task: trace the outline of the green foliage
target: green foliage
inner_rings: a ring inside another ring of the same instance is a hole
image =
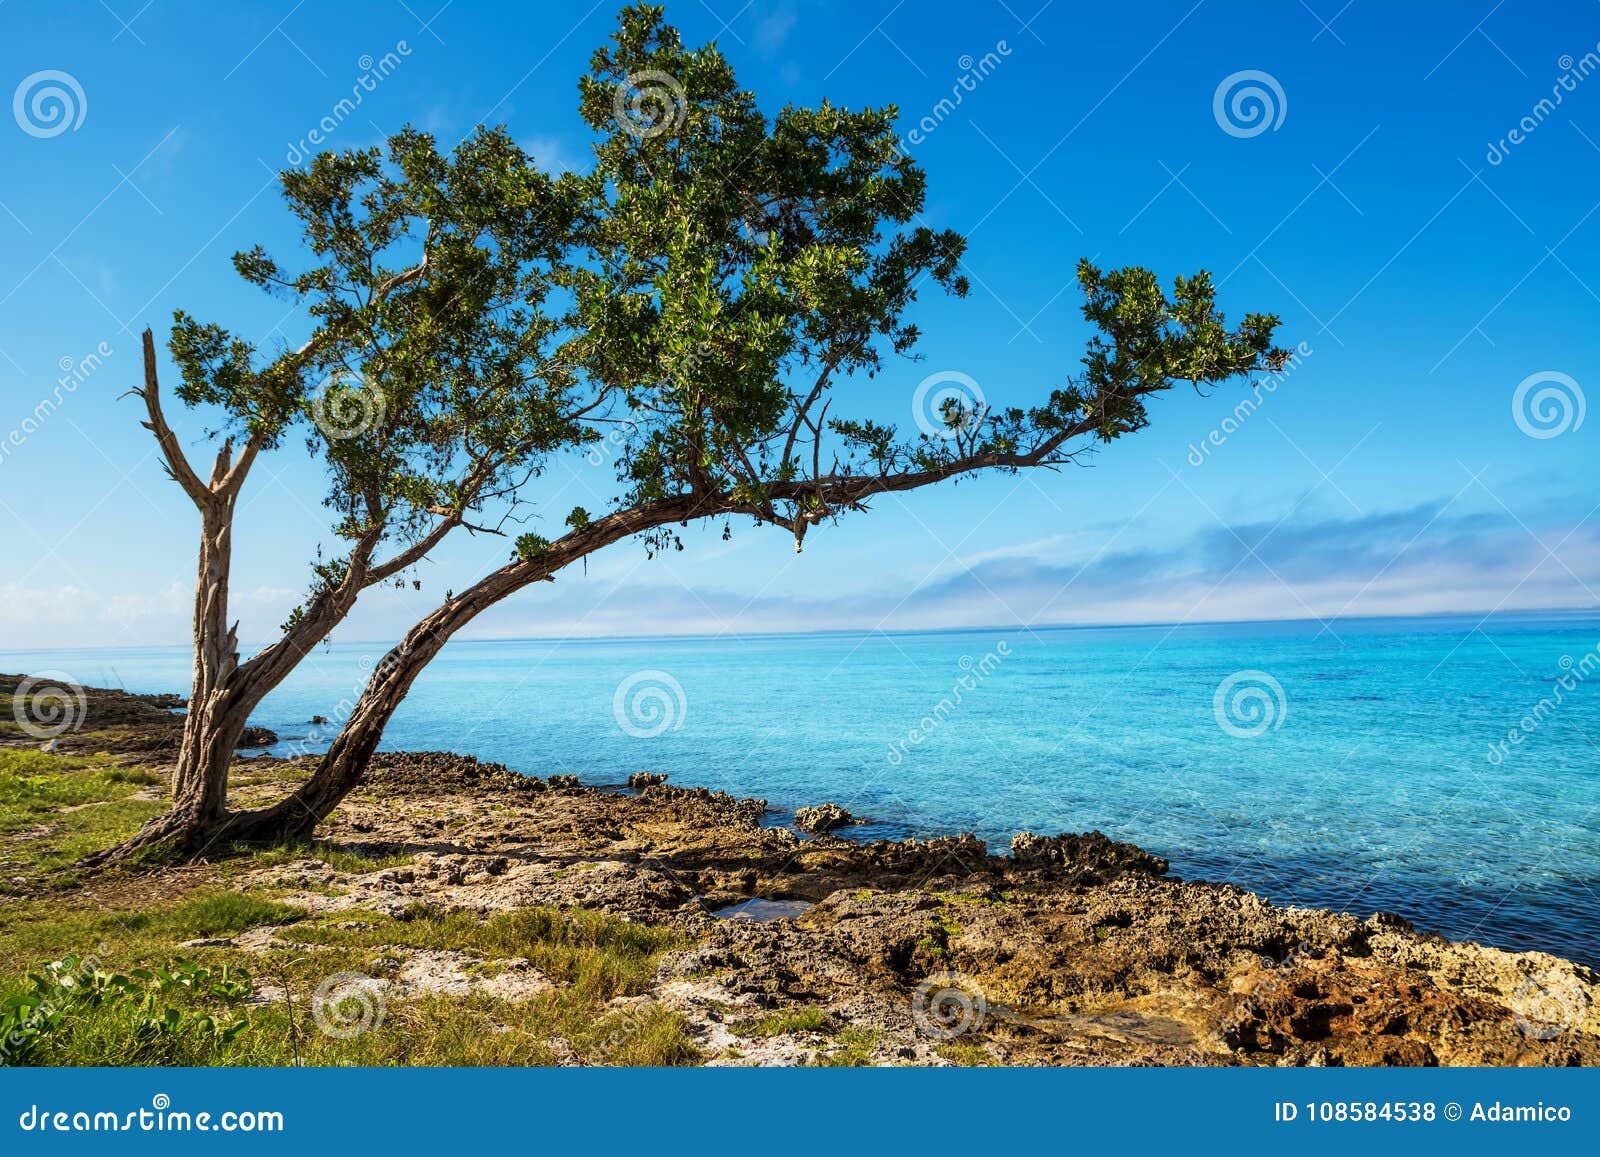
[[[160,918],[162,926],[175,935],[188,938],[210,937],[239,932],[253,927],[288,923],[303,918],[306,914],[304,909],[236,891],[204,891],[193,895]]]
[[[922,282],[961,295],[967,287],[957,268],[965,243],[957,234],[914,225],[925,199],[925,176],[898,145],[893,106],[851,112],[826,102],[815,108],[790,106],[768,117],[715,46],[688,50],[657,7],[636,5],[624,9],[612,44],[596,53],[580,88],[582,115],[599,136],[582,241],[588,259],[572,271],[586,360],[600,384],[619,394],[630,432],[619,470],[634,502],[691,489],[735,492],[794,470],[770,441],[787,427],[803,397],[792,384],[798,376],[877,372],[886,353],[908,352],[919,335],[905,316]],[[643,94],[658,114],[643,126],[627,113],[630,98]]]
[[[714,44],[689,48],[656,5],[630,4],[578,83],[578,113],[593,134],[594,167],[586,174],[545,172],[504,127],[481,126],[449,151],[410,126],[373,148],[324,153],[281,176],[284,199],[301,230],[303,264],[290,268],[258,246],[234,255],[244,279],[303,307],[308,339],[269,357],[222,327],[178,313],[170,341],[184,402],[220,408],[230,432],[249,432],[254,447],[273,447],[294,427],[324,464],[340,552],[314,563],[310,595],[283,630],[327,634],[366,586],[397,577],[469,514],[508,504],[558,456],[603,441],[617,472],[616,509],[753,520],[789,529],[799,545],[809,527],[867,507],[870,497],[987,471],[1059,465],[1149,424],[1148,399],[1184,381],[1199,389],[1284,365],[1288,353],[1272,344],[1278,317],[1254,312],[1230,327],[1206,272],[1162,284],[1149,269],[1077,266],[1084,316],[1094,332],[1080,366],[1032,406],[945,398],[913,434],[850,412],[872,378],[915,351],[921,335],[911,315],[922,291],[966,295],[965,237],[926,224],[927,176],[898,140],[895,105],[849,109],[830,102],[765,109]],[[683,548],[668,518],[639,522],[646,552]],[[516,537],[512,559],[539,562],[552,542],[533,531]],[[564,523],[576,535],[596,519],[580,506]],[[374,552],[384,542],[416,548],[391,552],[386,567]]]
[[[258,246],[235,255],[235,268],[249,283],[302,305],[311,330],[304,345],[263,360],[250,342],[178,312],[168,346],[183,379],[177,393],[187,404],[218,406],[241,431],[262,434],[267,449],[296,424],[328,470],[327,504],[336,514],[335,532],[351,543],[348,555],[315,565],[312,600],[341,585],[383,540],[413,541],[444,516],[461,516],[514,489],[549,453],[592,437],[574,418],[577,375],[561,348],[566,340],[566,309],[549,303],[570,252],[585,187],[573,176],[549,176],[501,129],[479,129],[446,155],[427,134],[406,127],[383,147],[317,155],[305,168],[282,173],[283,198],[300,225],[309,264],[291,270]]]
[[[107,971],[91,959],[68,955],[28,974],[26,989],[0,1002],[0,1064],[48,1063],[71,1055],[78,1034],[118,1038],[114,1054],[98,1056],[101,1063],[173,1063],[206,1057],[234,1040],[247,1023],[221,1011],[239,1006],[253,991],[249,975],[224,965],[215,970],[180,957],[155,970],[135,969],[125,974]]]
[[[792,1033],[821,1032],[827,1027],[827,1016],[823,1010],[815,1006],[808,1006],[803,1008],[777,1012],[734,1026],[734,1031],[745,1036],[777,1036]]]
[[[528,532],[518,536],[515,542],[515,552],[514,557],[526,561],[534,559],[551,546],[550,540],[536,533]]]

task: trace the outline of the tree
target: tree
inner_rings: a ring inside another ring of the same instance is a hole
[[[282,189],[315,262],[303,272],[288,273],[258,247],[233,259],[245,280],[302,304],[312,324],[308,342],[263,360],[253,345],[217,326],[177,313],[168,347],[182,379],[175,392],[183,404],[220,410],[227,435],[207,481],[192,466],[164,415],[153,335],[143,334],[144,384],[137,389],[166,470],[192,500],[200,515],[199,568],[193,626],[196,671],[172,783],[172,808],[103,859],[159,844],[195,854],[228,832],[228,766],[251,711],[350,613],[362,591],[403,576],[456,529],[489,530],[469,522],[474,513],[513,491],[556,448],[585,436],[577,379],[564,360],[561,311],[547,309],[582,200],[577,182],[543,175],[503,133],[478,132],[444,157],[428,136],[407,130],[389,140],[386,161],[377,149],[319,156],[306,170],[285,172]],[[311,588],[272,644],[241,663],[227,607],[236,502],[258,456],[300,427],[325,464],[340,550],[313,563]]]
[[[429,397],[451,383],[445,414],[454,432],[474,425],[485,407],[497,432],[494,483],[509,494],[505,472],[602,439],[615,451],[619,494],[601,516],[574,509],[558,539],[522,534],[510,561],[422,617],[381,661],[312,778],[278,805],[248,813],[206,812],[204,839],[273,840],[307,835],[357,782],[413,681],[450,638],[485,609],[613,543],[640,535],[649,551],[674,544],[678,525],[738,517],[791,534],[798,550],[810,529],[867,508],[872,498],[981,472],[1060,466],[1147,424],[1147,399],[1184,381],[1199,387],[1282,367],[1288,354],[1272,345],[1277,317],[1251,313],[1232,329],[1218,310],[1208,274],[1177,278],[1169,294],[1148,269],[1077,267],[1085,317],[1096,328],[1079,372],[1032,407],[991,408],[974,395],[942,397],[914,435],[874,421],[830,413],[894,358],[912,355],[920,335],[908,315],[924,286],[962,297],[964,238],[922,223],[926,178],[895,137],[893,106],[850,112],[827,103],[765,115],[714,45],[689,51],[657,7],[632,5],[580,84],[580,113],[596,135],[594,172],[556,182],[531,174],[524,179],[557,207],[567,246],[556,254],[553,224],[489,203],[515,180],[516,149],[501,130],[479,130],[475,149],[500,165],[473,186],[472,208],[510,231],[537,287],[559,286],[564,315],[524,317],[553,352],[541,358],[496,332],[519,357],[485,379],[472,344],[489,310],[466,309],[471,324],[445,342],[436,333],[442,284],[471,284],[472,243],[454,249],[453,277],[408,289],[411,308],[382,309],[387,343],[417,350],[402,381]],[[356,455],[328,442],[333,501],[350,504],[356,543],[399,518],[420,544],[456,524],[485,493],[474,475],[439,494],[440,461],[394,473],[402,455],[380,440]],[[410,174],[395,186],[364,153],[317,159],[330,194],[301,202],[314,253],[342,252],[374,229],[366,213],[444,183]],[[240,268],[255,281],[333,297],[320,278],[285,283],[263,256],[245,255]],[[380,520],[349,485],[355,481],[407,497]],[[463,185],[476,155],[456,156],[453,173]],[[368,274],[368,294],[404,273]],[[404,143],[436,157],[425,137],[403,133]],[[290,358],[326,358],[318,342]],[[416,521],[423,512],[436,520],[424,535]],[[334,590],[350,582],[356,551]],[[423,281],[437,261],[415,265]]]

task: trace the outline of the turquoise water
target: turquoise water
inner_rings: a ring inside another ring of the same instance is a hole
[[[608,785],[641,770],[768,800],[780,812],[830,799],[872,820],[859,836],[976,832],[1000,851],[1016,831],[1102,830],[1168,857],[1182,876],[1231,881],[1285,903],[1401,913],[1426,928],[1508,947],[1537,947],[1600,963],[1600,851],[1592,827],[1600,799],[1600,616],[1499,616],[1480,624],[1476,618],[1342,621],[1326,632],[1314,623],[648,640],[453,642],[425,674],[387,732],[385,747],[455,749],[540,775],[563,772]],[[344,643],[320,652],[263,706],[256,719],[311,751],[323,744],[307,722],[316,713],[336,719],[382,647]],[[0,653],[0,671],[61,670],[80,682],[148,691],[183,690],[189,661],[182,649]],[[1217,686],[1240,671],[1248,674],[1217,708]],[[1523,741],[1491,756],[1491,746],[1516,728]]]

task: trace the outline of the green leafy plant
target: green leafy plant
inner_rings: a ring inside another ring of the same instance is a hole
[[[27,974],[27,989],[0,1002],[0,1065],[30,1064],[53,1046],[69,1044],[72,1035],[97,1016],[118,1020],[127,1040],[125,1052],[135,1058],[143,1051],[163,1054],[179,1043],[203,1049],[232,1042],[248,1022],[196,1004],[238,1007],[253,991],[249,975],[225,965],[215,970],[180,957],[152,970],[138,968],[125,973],[104,970],[92,957],[65,956]]]

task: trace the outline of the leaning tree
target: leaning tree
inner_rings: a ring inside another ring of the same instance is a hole
[[[356,784],[413,681],[452,636],[487,608],[622,539],[641,538],[647,551],[673,544],[680,525],[745,518],[791,535],[798,550],[810,529],[867,508],[873,498],[982,472],[1059,466],[1147,424],[1147,400],[1179,383],[1210,384],[1283,367],[1273,314],[1250,314],[1231,328],[1217,308],[1210,276],[1178,277],[1169,292],[1149,270],[1078,265],[1084,315],[1095,331],[1078,372],[1030,406],[991,407],[975,395],[938,395],[913,433],[859,415],[865,385],[893,359],[913,355],[920,335],[909,314],[923,287],[964,296],[963,237],[922,223],[926,176],[897,142],[894,107],[849,111],[826,103],[765,114],[714,46],[689,51],[656,7],[625,8],[618,30],[580,82],[580,114],[595,134],[593,171],[555,181],[531,169],[502,130],[482,131],[446,162],[420,134],[402,133],[386,167],[370,152],[323,157],[285,183],[321,267],[290,279],[259,252],[239,259],[246,277],[311,299],[321,328],[308,346],[251,372],[248,351],[219,332],[178,328],[173,345],[192,401],[218,401],[269,444],[314,403],[303,383],[359,357],[363,379],[385,403],[380,421],[354,439],[319,439],[351,548],[275,645],[241,666],[196,612],[200,669],[192,715],[216,699],[225,712],[245,711],[344,615],[361,589],[394,576],[491,498],[515,497],[515,474],[597,442],[615,458],[619,490],[607,511],[572,510],[559,537],[521,534],[511,560],[425,614],[382,659],[310,779],[276,805],[248,812],[226,810],[226,755],[180,758],[204,807],[182,794],[134,843],[166,842],[191,853],[219,840],[265,841],[306,836]],[[237,484],[224,460],[211,486],[185,483],[199,506],[229,512]],[[423,256],[399,268],[377,254],[419,233]],[[370,551],[386,536],[410,543],[393,560],[374,566]],[[210,581],[203,547],[201,597]],[[170,463],[177,444],[161,433]],[[353,277],[360,302],[345,302]]]

